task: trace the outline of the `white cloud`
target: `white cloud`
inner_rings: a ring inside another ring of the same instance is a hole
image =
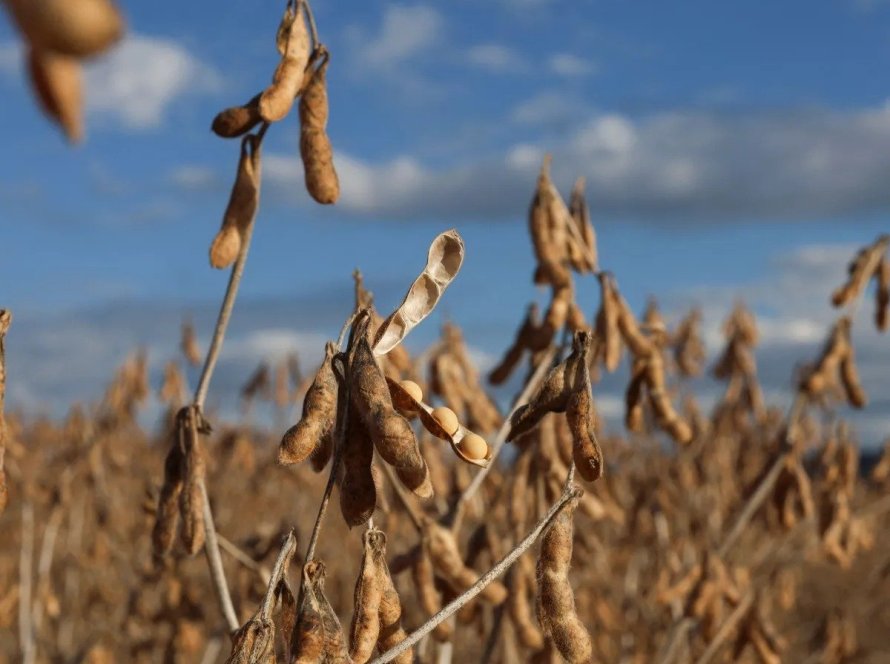
[[[555,74],[566,77],[578,77],[591,75],[597,73],[598,69],[596,64],[590,61],[569,53],[557,53],[550,57],[548,63],[550,70]]]
[[[494,73],[513,73],[520,72],[526,69],[527,65],[519,53],[508,46],[492,43],[474,45],[466,50],[466,58],[468,63],[475,67]]]
[[[641,117],[579,110],[573,113],[587,117],[569,130],[572,102],[557,93],[545,93],[516,108],[512,119],[532,127],[535,120],[564,138],[547,142],[523,141],[496,153],[474,155],[454,165],[433,169],[411,155],[383,162],[370,162],[353,157],[333,147],[344,191],[344,209],[356,214],[404,219],[458,219],[514,218],[523,213],[524,203],[534,185],[538,154],[553,153],[553,175],[559,186],[568,186],[578,175],[586,176],[588,193],[596,214],[645,220],[676,219],[713,222],[731,219],[822,219],[890,211],[890,189],[885,185],[890,168],[890,105],[849,111],[810,110],[744,115],[689,110],[657,113]],[[288,159],[289,183],[299,171],[298,159]],[[274,169],[274,158],[266,157],[267,172]]]
[[[87,109],[96,114],[110,116],[124,126],[133,129],[144,129],[160,125],[170,105],[179,98],[187,95],[213,92],[221,86],[221,77],[213,68],[199,60],[182,46],[169,39],[135,34],[130,34],[104,57],[86,66]]]
[[[418,54],[435,46],[441,37],[444,27],[444,20],[438,11],[426,5],[408,5],[389,4],[385,7],[381,26],[377,34],[365,37],[359,53],[361,63],[383,69],[391,69]]]
[[[546,91],[536,95],[516,106],[511,113],[511,118],[514,122],[525,125],[549,125],[566,123],[578,118],[584,110],[584,105],[579,101],[563,92],[557,91]]]

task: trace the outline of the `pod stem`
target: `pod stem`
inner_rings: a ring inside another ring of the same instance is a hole
[[[370,662],[370,664],[384,664],[391,661],[412,647],[438,625],[448,619],[480,593],[486,586],[511,567],[516,560],[526,552],[549,527],[564,509],[581,495],[582,490],[571,482],[568,477],[562,494],[545,515],[516,547],[491,569],[479,578],[475,583],[397,645]]]

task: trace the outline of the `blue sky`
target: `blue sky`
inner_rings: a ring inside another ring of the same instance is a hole
[[[460,323],[483,359],[500,353],[529,299],[545,297],[530,285],[531,255],[524,217],[542,153],[553,151],[556,182],[566,192],[575,176],[585,174],[604,266],[612,270],[634,307],[654,293],[675,314],[694,303],[703,305],[715,346],[720,319],[737,295],[747,298],[763,317],[767,388],[781,396],[794,362],[815,354],[831,316],[826,294],[841,278],[849,252],[890,227],[890,2],[867,0],[725,3],[594,0],[456,0],[450,3],[317,1],[314,6],[321,35],[333,54],[328,74],[331,103],[330,129],[344,196],[333,209],[313,205],[303,191],[295,117],[275,126],[267,139],[259,223],[232,335],[233,344],[217,387],[222,402],[258,360],[294,346],[311,355],[318,339],[333,334],[351,303],[351,269],[361,266],[383,310],[395,305],[423,262],[427,243],[441,230],[456,226],[468,241],[466,266],[433,319],[410,341],[418,348],[434,337],[445,314]],[[205,338],[227,276],[207,264],[207,247],[220,222],[239,147],[210,134],[210,119],[222,107],[245,101],[267,84],[277,58],[272,38],[283,3],[266,1],[124,3],[130,34],[115,51],[91,64],[87,74],[87,142],[71,149],[36,110],[22,77],[18,41],[7,21],[0,20],[0,115],[6,127],[0,173],[0,302],[15,311],[11,357],[13,403],[58,409],[75,397],[95,397],[109,371],[136,342],[150,345],[155,371],[174,351],[179,318],[191,313]],[[869,305],[862,310],[861,352],[874,370],[872,407],[862,430],[871,439],[886,431],[890,404],[876,368],[890,365],[887,340],[866,330]],[[591,313],[597,304],[593,286],[581,284],[580,300]]]

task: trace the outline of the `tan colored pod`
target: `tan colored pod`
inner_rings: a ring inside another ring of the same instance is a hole
[[[333,162],[333,150],[329,139],[325,131],[311,128],[302,128],[300,136],[300,150],[304,168],[305,183],[308,192],[316,202],[327,205],[336,203],[340,194],[339,180]]]
[[[356,583],[354,594],[354,610],[350,633],[350,656],[356,664],[365,664],[373,655],[380,633],[380,604],[384,590],[384,580],[381,573],[381,566],[385,564],[383,560],[385,548],[385,537],[381,531],[374,529],[366,532],[363,536],[363,554],[359,577]]]
[[[325,350],[325,356],[312,384],[304,397],[301,420],[284,434],[279,447],[278,462],[284,465],[300,463],[316,450],[323,438],[333,435],[334,421],[336,414],[338,388],[332,365],[335,348],[333,343],[327,342]]]
[[[210,249],[210,263],[214,268],[221,269],[228,267],[235,261],[242,248],[244,236],[254,219],[259,202],[260,182],[261,176],[260,139],[254,135],[247,135],[242,140],[240,157],[235,181],[232,188],[220,231],[215,236]]]
[[[92,56],[104,51],[123,36],[125,28],[124,20],[116,5],[109,0],[7,0],[7,4],[16,22],[32,46],[41,50],[52,51],[57,54],[80,58]]]
[[[539,314],[537,305],[533,304],[528,307],[526,316],[517,332],[513,342],[498,365],[488,375],[489,382],[494,385],[499,385],[507,380],[524,355],[526,349],[530,348],[530,343],[540,325]]]
[[[178,426],[171,441],[170,449],[165,460],[164,471],[164,481],[159,495],[155,525],[152,532],[152,541],[153,553],[155,557],[161,557],[170,552],[174,544],[179,523],[179,501],[183,486],[183,450]]]
[[[70,142],[77,143],[83,138],[83,131],[81,63],[73,57],[47,51],[40,51],[32,48],[28,54],[28,68],[33,89],[43,110],[60,126]]]
[[[603,364],[610,373],[615,371],[620,363],[622,352],[622,345],[621,334],[619,326],[620,304],[617,299],[617,293],[612,276],[608,273],[601,273],[598,277],[601,288],[601,303],[596,319],[596,332],[601,342]]]
[[[286,117],[293,105],[295,99],[299,93],[304,79],[304,73],[310,59],[310,36],[305,23],[302,3],[298,2],[296,11],[288,4],[282,23],[290,26],[284,29],[287,35],[284,45],[284,53],[274,73],[272,84],[262,92],[258,104],[259,115],[267,122],[276,122]]]
[[[572,452],[575,465],[579,475],[588,482],[593,482],[600,478],[604,469],[602,452],[594,434],[595,419],[589,382],[589,377],[584,385],[578,388],[569,400],[566,412],[566,419],[572,435],[573,445]]]
[[[186,453],[184,457],[184,479],[183,488],[180,494],[180,508],[182,519],[181,540],[186,550],[190,555],[194,555],[203,547],[205,539],[205,530],[203,505],[204,499],[202,486],[204,482],[206,473],[206,453],[200,437],[197,431],[188,431],[186,437],[187,442]]]
[[[434,569],[426,546],[422,540],[420,551],[412,567],[412,573],[414,584],[417,589],[419,603],[428,616],[435,615],[442,607],[442,596],[436,587]],[[453,635],[453,629],[451,621],[446,620],[438,624],[432,633],[436,641],[445,642],[450,640]]]
[[[874,243],[860,250],[848,267],[848,279],[844,284],[833,292],[831,300],[835,307],[845,306],[851,302],[863,292],[869,280],[875,272],[882,258],[890,246],[890,235],[885,234],[878,237]]]
[[[576,270],[580,272],[596,272],[598,268],[598,254],[595,229],[592,224],[589,209],[585,197],[585,177],[579,177],[575,182],[572,189],[569,207],[571,216],[579,231],[580,237],[585,251],[581,252],[576,251],[573,255],[573,262]]]
[[[473,570],[467,567],[460,553],[456,540],[450,530],[427,518],[423,524],[423,537],[427,538],[429,555],[437,573],[450,585],[455,592],[463,592],[472,586],[478,579],[479,575]],[[481,597],[493,605],[498,605],[504,602],[508,592],[501,582],[494,580],[480,592]]]
[[[550,637],[562,656],[570,663],[579,664],[590,662],[593,650],[592,639],[576,611],[574,595],[568,577],[573,545],[573,515],[577,504],[574,500],[556,518],[544,536],[537,565],[538,593],[536,608],[537,616],[545,634]]]
[[[402,605],[398,594],[385,561],[385,545],[386,539],[383,535],[383,554],[380,559],[379,573],[383,587],[383,593],[381,597],[379,613],[380,623],[380,632],[378,642],[378,649],[383,652],[396,646],[407,638],[407,634],[402,625]],[[393,660],[397,664],[412,664],[414,657],[414,649],[410,648]]]
[[[349,407],[349,416],[343,441],[343,473],[340,485],[340,505],[344,520],[351,528],[366,523],[376,509],[378,489],[373,467],[373,443],[355,408]]]
[[[512,441],[521,435],[533,429],[548,412],[564,412],[572,393],[582,383],[591,344],[591,335],[586,332],[579,332],[574,335],[572,352],[566,359],[551,370],[527,404],[516,409],[511,417],[511,428],[506,440]]]
[[[333,204],[338,200],[340,192],[339,180],[333,162],[333,152],[329,137],[326,132],[329,110],[326,86],[326,72],[329,60],[329,53],[321,46],[313,56],[313,61],[320,61],[317,67],[307,70],[307,79],[304,85],[299,105],[299,112],[301,125],[300,146],[301,158],[303,163],[306,188],[313,199],[322,204]]]
[[[511,572],[510,581],[510,591],[507,602],[507,607],[510,616],[515,626],[520,643],[525,647],[535,651],[541,650],[544,646],[544,637],[532,618],[532,613],[529,603],[529,587],[535,585],[535,573],[526,556],[521,556]]]
[[[381,323],[374,336],[372,347],[375,355],[385,355],[398,346],[411,330],[432,312],[445,290],[458,273],[463,263],[465,249],[463,239],[454,228],[437,236],[430,245],[426,266],[418,278],[414,281],[401,305]]]
[[[273,620],[266,621],[256,616],[232,635],[233,645],[232,652],[225,664],[276,664],[275,645],[275,626]]]
[[[350,401],[382,459],[393,467],[402,483],[421,498],[430,498],[433,493],[428,467],[420,452],[415,435],[408,421],[394,409],[386,379],[372,353],[369,338],[369,313],[365,312],[354,324],[349,361]]]
[[[226,108],[214,117],[211,128],[214,133],[223,138],[232,138],[241,136],[251,130],[262,121],[259,109],[260,93],[243,105]]]

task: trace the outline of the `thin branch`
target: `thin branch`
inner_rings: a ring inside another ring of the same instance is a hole
[[[205,532],[205,553],[220,606],[230,632],[236,631],[240,626],[232,601],[221,559],[214,521],[204,480],[199,480],[199,486],[202,497]]]
[[[468,502],[479,489],[490,471],[494,466],[497,458],[505,443],[511,427],[511,417],[516,410],[527,403],[544,379],[551,368],[551,364],[557,352],[557,346],[551,345],[545,352],[534,372],[515,401],[509,413],[505,418],[492,443],[492,455],[488,465],[480,470],[473,478],[471,482],[456,501],[446,521],[453,524],[452,530],[458,529]]]
[[[521,555],[525,553],[546,530],[567,505],[582,494],[582,489],[572,485],[567,485],[562,495],[546,514],[517,546],[490,570],[479,578],[475,583],[396,646],[375,659],[369,664],[384,664],[391,661],[409,649],[438,625],[453,615],[476,596],[491,582],[506,571]]]
[[[734,630],[747,614],[754,601],[754,592],[748,591],[738,605],[726,619],[721,626],[716,634],[700,657],[696,660],[696,664],[708,664],[732,634]]]
[[[237,561],[246,567],[256,572],[260,577],[264,584],[268,584],[271,574],[268,568],[256,561],[232,542],[219,533],[217,533],[217,539],[221,549]]]

